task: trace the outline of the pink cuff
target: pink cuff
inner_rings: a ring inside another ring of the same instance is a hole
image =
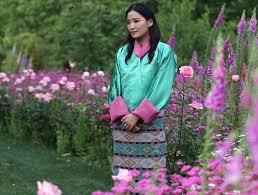
[[[133,112],[133,114],[134,114],[143,119],[144,122],[147,123],[151,122],[159,113],[159,110],[154,107],[153,105],[148,99],[144,98],[144,99],[141,103]]]
[[[118,119],[125,115],[129,114],[130,113],[124,100],[121,96],[118,96],[115,100],[114,99],[110,105],[109,109],[111,118],[111,124],[115,123]]]

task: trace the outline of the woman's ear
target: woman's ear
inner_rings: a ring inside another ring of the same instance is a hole
[[[148,25],[150,28],[153,24],[153,19],[150,18],[148,21]]]

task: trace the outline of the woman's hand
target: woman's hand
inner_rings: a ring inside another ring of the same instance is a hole
[[[122,124],[129,130],[140,130],[139,129],[138,125],[137,127],[136,125],[139,119],[139,117],[131,113],[125,116],[121,119]],[[138,131],[134,131],[136,132]]]

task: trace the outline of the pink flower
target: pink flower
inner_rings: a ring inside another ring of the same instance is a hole
[[[224,141],[220,141],[215,144],[216,146],[216,156],[219,158],[224,158],[224,156],[228,154],[231,150],[234,145],[233,139],[231,137],[227,137]]]
[[[144,172],[142,175],[144,178],[148,178],[152,176],[152,172],[148,171]]]
[[[14,85],[18,85],[18,84],[22,83],[22,79],[18,78],[15,80],[15,81]]]
[[[44,101],[48,102],[54,98],[53,95],[47,92],[48,93],[44,94],[43,99]]]
[[[50,88],[52,91],[53,92],[58,91],[60,87],[59,84],[52,84]]]
[[[5,77],[5,79],[4,77],[2,81],[5,83],[7,83],[11,80],[7,77]]]
[[[115,181],[121,181],[130,182],[134,179],[133,178],[129,173],[128,169],[119,169],[119,172],[117,176],[112,176],[112,179]]]
[[[41,85],[45,87],[48,85],[48,81],[47,81],[43,79],[38,83]]]
[[[40,85],[38,85],[38,87],[37,85],[35,89],[39,91],[42,91],[43,89],[44,88]]]
[[[69,66],[70,68],[74,68],[76,65],[76,63],[74,62],[69,61]]]
[[[176,166],[183,166],[185,164],[183,162],[179,161],[177,161],[176,164]]]
[[[232,75],[232,81],[233,81],[237,82],[240,78],[239,75]]]
[[[136,178],[140,173],[138,170],[134,169],[135,170],[131,170],[129,174],[131,176],[134,178]]]
[[[193,68],[190,66],[182,66],[178,69],[180,70],[180,74],[182,74],[184,78],[192,78],[193,76],[193,72],[194,74]]]
[[[46,181],[40,182],[38,180],[37,185],[38,188],[37,195],[61,195],[62,193],[59,188],[55,185],[51,183]]]
[[[97,77],[97,75],[98,74],[94,73],[90,76],[93,77]]]
[[[127,193],[132,191],[132,187],[127,184],[129,183],[125,182],[122,182],[112,188],[112,191],[116,193],[114,194],[127,194]]]
[[[173,194],[177,195],[182,194],[183,190],[180,188],[178,188],[174,190],[173,193]]]
[[[68,79],[66,78],[68,77],[62,77],[60,81],[59,82],[60,85],[65,85]]]
[[[35,80],[36,78],[36,73],[32,72],[30,76],[31,81],[32,80]]]
[[[0,79],[4,79],[6,77],[6,73],[2,72],[0,72]]]
[[[93,89],[89,89],[88,92],[88,94],[93,95],[95,95],[95,91]]]
[[[181,169],[182,172],[187,172],[193,167],[190,165],[184,165]]]
[[[35,96],[39,101],[43,100],[44,96],[44,94],[42,93],[36,93]]]
[[[66,84],[66,88],[70,91],[74,90],[76,86],[74,82],[67,82]]]
[[[203,109],[203,104],[196,101],[194,101],[190,104],[189,105],[196,109]]]
[[[147,179],[143,179],[141,180],[137,183],[135,189],[137,190],[135,191],[142,192],[151,192],[155,191],[155,187],[153,183],[152,184],[151,180]]]
[[[104,108],[102,109],[106,110],[109,110],[109,104],[104,103]]]
[[[228,164],[226,166],[225,180],[230,184],[239,182],[241,176],[241,172],[243,165],[242,163],[243,159],[242,155],[238,154],[235,156],[230,156]]]
[[[251,102],[251,97],[250,93],[249,93],[245,90],[243,90],[240,96],[240,98],[241,102],[240,102],[243,107],[247,107],[250,106]]]
[[[51,81],[50,77],[46,76],[44,76],[42,80],[47,81],[45,82],[50,82]]]
[[[98,190],[98,191],[93,192],[91,195],[104,195],[104,193]]]

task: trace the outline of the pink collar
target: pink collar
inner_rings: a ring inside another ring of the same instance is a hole
[[[140,58],[142,58],[150,49],[150,42],[149,40],[144,42],[142,47],[139,42],[135,39],[134,44],[134,51],[136,55]]]

